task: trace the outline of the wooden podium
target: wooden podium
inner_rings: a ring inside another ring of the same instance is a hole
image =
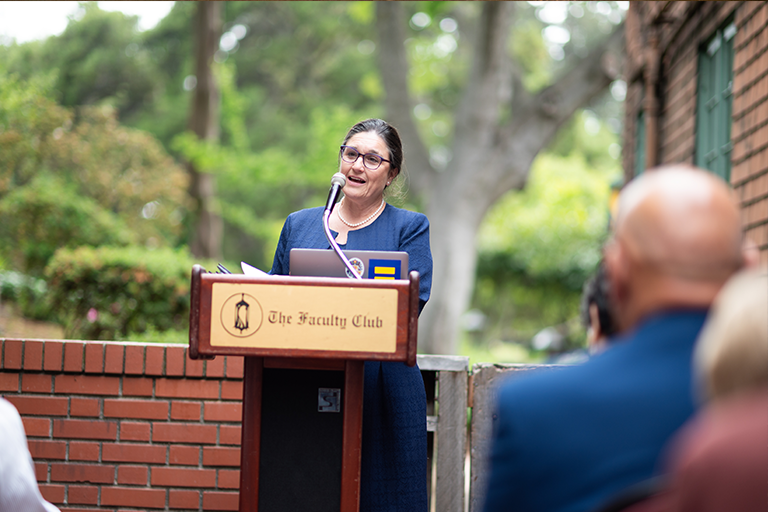
[[[364,361],[400,361],[412,366],[416,363],[419,275],[414,270],[407,280],[350,279],[284,276],[253,277],[240,274],[213,274],[196,265],[192,269],[189,354],[192,359],[229,355],[245,356],[239,512],[276,512],[300,510],[307,512],[359,512],[364,368]]]

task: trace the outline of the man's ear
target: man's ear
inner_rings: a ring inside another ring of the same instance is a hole
[[[592,332],[592,340],[588,340],[591,346],[597,340],[603,337],[603,332],[602,327],[600,323],[598,306],[594,303],[590,303],[588,309],[589,316],[590,320],[590,325]]]
[[[628,285],[630,276],[629,263],[626,252],[618,241],[614,240],[607,245],[604,250],[604,256],[606,271],[610,285],[610,299],[617,307],[617,311],[620,310],[627,298],[629,291]]]

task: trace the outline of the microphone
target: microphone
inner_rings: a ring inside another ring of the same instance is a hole
[[[342,173],[338,172],[332,176],[331,182],[331,186],[322,219],[323,228],[327,239],[331,247],[336,253],[345,266],[348,272],[356,279],[362,279],[362,277],[352,265],[349,260],[340,248],[332,235],[329,224],[331,213],[341,190],[346,184],[346,178]]]
[[[325,211],[329,212],[333,209],[338,198],[339,194],[341,190],[346,184],[346,178],[342,173],[338,172],[332,176],[331,181],[331,186],[325,208]]]

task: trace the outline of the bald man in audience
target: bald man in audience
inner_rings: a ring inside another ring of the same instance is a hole
[[[585,512],[594,510],[623,490],[654,475],[662,449],[671,436],[694,412],[691,361],[693,347],[713,299],[727,279],[743,266],[740,214],[730,189],[716,176],[685,164],[652,169],[628,184],[621,193],[613,238],[603,251],[620,333],[611,348],[581,365],[517,378],[503,383],[498,393],[485,511]]]

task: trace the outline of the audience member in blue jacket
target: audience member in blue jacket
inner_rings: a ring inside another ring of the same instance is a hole
[[[505,382],[499,390],[491,453],[489,482],[484,511],[549,512],[589,512],[626,488],[651,477],[659,467],[660,452],[672,435],[694,412],[691,369],[692,348],[713,299],[726,280],[742,266],[740,214],[730,190],[718,177],[684,164],[649,171],[631,182],[621,193],[614,237],[605,248],[605,259],[620,333],[609,349],[581,365]]]
[[[418,366],[408,367],[404,363],[366,362],[365,369],[360,512],[387,511],[408,511],[427,512],[426,470],[427,466],[426,397],[423,381]],[[369,119],[352,126],[340,149],[340,172],[346,176],[343,199],[333,210],[329,224],[336,241],[344,250],[372,250],[403,251],[409,253],[409,269],[420,273],[420,312],[430,297],[432,270],[428,220],[424,215],[397,208],[386,203],[385,192],[399,175],[403,164],[402,144],[396,129],[381,119]],[[289,253],[292,248],[310,248],[331,249],[322,226],[323,206],[291,213],[285,223],[278,243],[271,274],[289,274]]]

